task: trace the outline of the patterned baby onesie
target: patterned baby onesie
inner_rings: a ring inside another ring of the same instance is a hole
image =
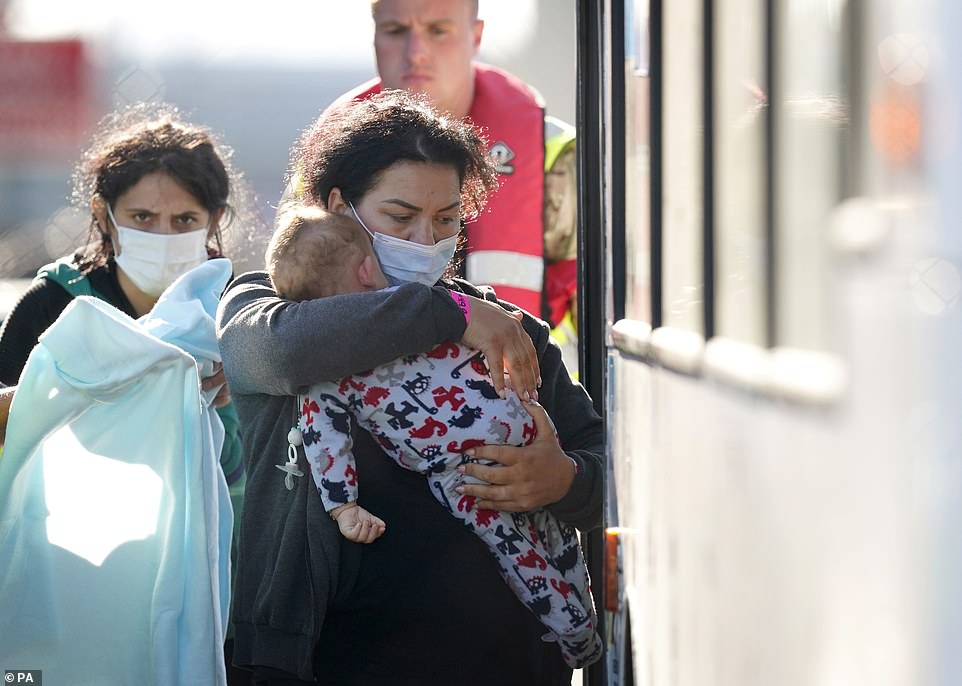
[[[471,529],[489,546],[509,587],[557,638],[566,663],[575,669],[595,661],[602,648],[583,555],[576,530],[544,510],[510,513],[475,508],[474,497],[458,494],[455,489],[465,481],[455,468],[471,460],[464,452],[481,444],[528,445],[536,436],[536,424],[513,392],[501,400],[491,383],[483,354],[453,343],[444,343],[427,353],[398,359],[366,372],[315,385],[300,399],[301,413],[299,427],[310,470],[326,510],[357,499],[358,487],[353,455],[350,416],[375,437],[384,451],[404,468],[426,475],[432,492],[445,509]]]

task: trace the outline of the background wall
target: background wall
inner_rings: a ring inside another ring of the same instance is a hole
[[[531,26],[527,39],[509,47],[496,40],[498,31],[506,29],[501,18],[486,22],[485,36],[482,44],[481,59],[506,68],[537,88],[545,99],[548,112],[574,125],[576,109],[576,66],[577,48],[575,0],[538,0],[527,5],[532,13]],[[509,4],[516,5],[510,0],[481,0],[478,13],[483,19],[487,10]],[[527,25],[527,16],[521,16],[518,21]]]
[[[0,0],[0,44],[75,41],[82,47],[82,74],[75,78],[61,74],[76,97],[69,101],[57,96],[65,90],[49,88],[52,66],[0,58],[0,279],[32,276],[38,266],[75,248],[83,239],[88,214],[69,208],[69,177],[95,122],[111,108],[141,100],[160,100],[176,104],[193,120],[207,125],[234,149],[234,162],[252,186],[260,218],[269,222],[282,189],[290,145],[304,128],[339,94],[375,74],[369,4],[360,0],[276,0],[239,9],[229,0],[167,0],[163,16],[122,0]],[[575,0],[481,0],[479,13],[486,23],[480,59],[510,70],[536,87],[544,96],[549,112],[574,124],[575,62]],[[249,242],[246,227],[235,227],[245,253],[232,254],[238,271],[261,266],[264,238]],[[47,145],[58,121],[66,118],[78,124],[53,148]],[[22,92],[13,98],[11,78]],[[38,69],[36,79],[23,76]]]

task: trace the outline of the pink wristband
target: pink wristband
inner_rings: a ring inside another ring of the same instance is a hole
[[[470,304],[468,298],[462,294],[454,291],[449,291],[450,295],[461,310],[464,316],[466,324],[470,321]]]

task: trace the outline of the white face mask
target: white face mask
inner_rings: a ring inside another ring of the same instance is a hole
[[[430,245],[424,245],[378,232],[372,232],[360,218],[352,203],[348,203],[355,217],[372,238],[373,249],[381,267],[390,284],[395,286],[412,282],[416,282],[432,286],[440,279],[456,251],[459,233]]]
[[[180,276],[208,260],[206,248],[208,228],[180,234],[156,234],[118,225],[108,204],[107,211],[118,232],[119,255],[115,256],[115,262],[137,288],[147,295],[157,297]]]

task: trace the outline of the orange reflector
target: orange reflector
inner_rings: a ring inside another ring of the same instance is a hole
[[[870,136],[876,150],[890,163],[896,165],[906,165],[916,162],[921,150],[922,130],[922,120],[921,105],[918,95],[909,89],[898,90],[893,88],[876,98],[871,105],[869,116]]]
[[[619,543],[619,530],[615,528],[608,528],[605,532],[604,584],[604,601],[606,612],[618,612],[620,608],[619,567],[619,557],[618,553]]]

